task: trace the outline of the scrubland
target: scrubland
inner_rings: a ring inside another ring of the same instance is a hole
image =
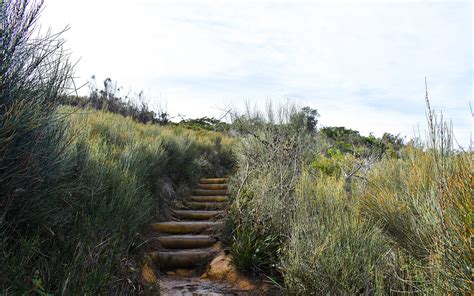
[[[289,105],[242,113],[232,113],[232,125],[208,117],[172,124],[163,112],[158,116],[144,105],[138,106],[121,101],[108,89],[93,92],[89,97],[70,99],[73,70],[60,33],[32,38],[40,7],[24,1],[2,1],[1,5],[0,107],[0,291],[6,295],[31,294],[50,295],[140,294],[144,292],[137,275],[149,221],[169,218],[169,205],[187,195],[200,176],[221,176],[230,173],[232,200],[224,241],[232,256],[232,262],[240,271],[273,282],[285,295],[358,294],[468,294],[472,285],[472,150],[454,149],[450,127],[436,116],[427,102],[427,118],[429,133],[426,138],[408,142],[387,133],[382,137],[362,136],[354,130],[317,126],[317,110]]]
[[[293,107],[270,108],[266,113],[249,111],[235,116],[234,123],[240,130],[240,137],[235,149],[237,165],[233,180],[233,192],[234,199],[229,226],[229,244],[234,263],[240,270],[253,273],[276,283],[285,295],[368,294],[465,294],[472,288],[471,268],[472,182],[473,156],[471,151],[455,150],[452,145],[452,134],[448,125],[438,120],[427,100],[428,138],[403,144],[395,137],[388,135],[381,139],[360,136],[352,131],[340,128],[338,133],[326,128],[308,130],[308,114]]]

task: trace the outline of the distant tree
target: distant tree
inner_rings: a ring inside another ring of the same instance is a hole
[[[361,156],[370,150],[371,154],[380,156],[385,155],[389,157],[399,157],[401,149],[404,147],[404,140],[398,135],[394,135],[386,133],[380,138],[375,137],[372,133],[368,136],[363,136],[357,131],[345,128],[346,127],[325,127],[320,129],[320,133],[328,140],[332,147],[339,149],[344,153],[349,153]]]
[[[318,109],[313,109],[307,106],[305,107],[303,107],[301,111],[305,116],[306,120],[306,124],[308,131],[312,132],[316,131],[316,127],[318,122],[319,115],[320,116],[317,110]]]
[[[123,115],[125,117],[130,117],[136,121],[142,123],[148,123],[166,125],[171,122],[169,114],[163,110],[154,111],[150,109],[144,98],[143,91],[138,94],[138,99],[132,100],[127,96],[123,97],[119,95],[120,87],[110,78],[106,78],[103,83],[103,90],[96,87],[95,78],[93,75],[92,80],[89,84],[90,90],[89,96],[84,97],[74,96],[66,97],[62,98],[62,103],[83,108],[91,108],[110,112]]]
[[[312,133],[316,131],[316,127],[318,120],[319,115],[316,109],[313,109],[309,107],[304,107],[299,111],[292,113],[290,117],[290,121],[289,123],[299,130],[299,129],[303,129],[307,131]]]
[[[185,125],[187,127],[195,129],[202,129],[216,131],[221,131],[221,132],[230,130],[229,129],[229,124],[221,121],[218,119],[211,117],[200,117],[202,118],[190,119],[185,119],[180,122],[181,125]]]

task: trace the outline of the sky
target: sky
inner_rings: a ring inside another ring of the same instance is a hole
[[[473,62],[473,1],[252,1],[234,1],[214,0],[210,1],[108,0],[45,0],[45,7],[40,20],[42,27],[58,31],[67,26],[71,27],[64,35],[73,60],[78,62],[75,69],[77,86],[87,82],[94,76],[99,86],[108,76],[123,88],[122,94],[134,94],[143,91],[151,107],[164,109],[174,117],[179,114],[188,118],[207,116],[221,117],[229,109],[242,109],[245,103],[264,105],[271,100],[275,103],[289,101],[301,106],[309,106],[321,113],[320,126],[343,126],[360,131],[364,135],[372,133],[380,137],[385,131],[410,138],[419,131],[423,136],[425,128],[425,77],[427,78],[429,95],[432,107],[453,122],[455,138],[464,147],[469,146],[473,124],[469,103],[473,104],[474,67]]]

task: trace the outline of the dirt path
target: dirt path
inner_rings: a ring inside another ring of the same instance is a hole
[[[253,286],[249,281],[238,275],[232,267],[229,259],[222,250],[220,242],[219,242],[229,202],[227,180],[226,178],[202,178],[192,196],[183,204],[174,210],[172,221],[156,223],[151,225],[154,232],[153,239],[154,250],[147,255],[148,261],[142,269],[142,274],[148,282],[158,281],[160,286],[160,294],[164,296],[171,295],[255,295]],[[156,276],[153,268],[160,268],[162,276]]]
[[[249,295],[250,291],[240,290],[233,285],[225,282],[215,281],[203,279],[199,277],[166,276],[161,278],[160,279],[160,291],[161,295],[184,295],[188,296],[201,295],[226,296],[232,296]]]

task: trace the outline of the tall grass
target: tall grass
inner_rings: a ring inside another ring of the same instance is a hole
[[[287,292],[292,295],[349,295],[365,293],[370,294],[379,294],[383,285],[384,257],[389,249],[378,227],[361,218],[357,211],[356,201],[347,198],[344,188],[344,180],[340,178],[328,177],[313,178],[309,172],[303,175],[297,187],[297,193],[298,197],[295,215],[291,218],[291,233],[281,258],[281,267]]]
[[[36,37],[36,22],[43,3],[24,0],[9,0],[0,2],[1,25],[0,30],[0,219],[0,295],[41,294],[91,295],[104,294],[138,294],[144,291],[137,276],[140,249],[145,242],[143,235],[149,221],[166,217],[166,206],[185,192],[202,175],[224,174],[232,165],[232,154],[228,148],[229,138],[217,133],[191,131],[177,127],[169,128],[139,124],[129,118],[91,110],[80,114],[73,108],[59,108],[59,98],[66,94],[72,73],[67,53],[62,50],[63,42],[59,33]]]
[[[57,104],[55,98],[62,94],[70,81],[72,70],[67,55],[62,49],[63,41],[60,35],[48,35],[36,38],[31,37],[35,32],[35,25],[41,5],[29,5],[28,1],[1,1],[0,6],[1,25],[0,30],[1,42],[0,61],[0,186],[2,193],[2,202],[1,221],[14,220],[16,224],[21,224],[25,215],[32,211],[31,205],[24,196],[26,191],[32,192],[39,201],[45,196],[54,195],[54,191],[45,190],[45,184],[57,182],[61,174],[63,161],[61,152],[64,148],[64,142],[58,140],[63,138],[65,130],[61,124],[62,118],[55,111]],[[8,223],[6,227],[15,229],[16,225]]]
[[[13,283],[19,284],[13,277],[8,285],[7,274],[20,274],[19,267],[33,261],[34,254],[38,254],[39,250],[38,245],[51,230],[51,226],[62,223],[53,217],[58,214],[56,204],[62,202],[58,192],[67,184],[68,160],[64,153],[66,147],[64,118],[55,112],[57,105],[56,98],[64,93],[69,84],[72,71],[67,54],[62,48],[64,41],[59,34],[48,34],[44,36],[33,37],[36,32],[36,23],[42,3],[29,5],[29,1],[7,1],[0,2],[0,189],[0,248],[3,253],[0,257],[2,288],[8,290]],[[35,268],[27,271],[31,279],[35,273]]]
[[[5,294],[38,291],[72,294],[88,294],[107,293],[136,294],[142,291],[137,272],[147,224],[153,219],[164,219],[168,215],[167,206],[187,193],[201,175],[215,176],[228,170],[232,160],[228,144],[233,140],[218,133],[193,131],[176,127],[164,127],[140,124],[118,115],[89,110],[85,113],[77,113],[70,107],[62,107],[57,112],[63,114],[71,114],[67,119],[66,137],[62,139],[49,139],[66,148],[62,151],[62,169],[61,182],[49,184],[54,195],[37,197],[25,187],[23,194],[33,211],[25,212],[23,222],[29,225],[28,229],[17,226],[12,234],[6,228],[2,247],[5,255],[1,262],[2,287]],[[7,222],[11,225],[17,221],[13,215]],[[60,141],[69,141],[64,146]]]
[[[428,104],[429,137],[425,146],[408,144],[395,155],[388,153],[379,158],[327,152],[336,149],[317,132],[310,133],[301,125],[292,125],[291,120],[275,121],[272,109],[267,116],[255,112],[235,119],[234,128],[242,134],[236,149],[237,165],[233,186],[234,200],[231,212],[231,222],[234,226],[233,238],[229,244],[234,264],[241,270],[249,270],[275,278],[285,294],[293,295],[408,294],[426,294],[467,293],[472,285],[471,269],[472,181],[472,152],[454,151],[451,144],[452,134],[448,124],[436,119]],[[296,108],[288,107],[278,114],[297,114]],[[355,170],[353,181],[347,185],[347,174]],[[294,115],[285,118],[298,118]]]
[[[473,163],[472,152],[454,151],[451,144],[452,134],[451,129],[442,119],[438,122],[428,103],[428,113],[429,137],[424,146],[414,146],[408,147],[402,160],[385,160],[379,163],[370,175],[369,184],[363,202],[363,213],[379,222],[385,234],[403,253],[401,260],[411,262],[412,270],[398,274],[410,289],[427,293],[464,293],[470,290],[473,284],[471,272],[472,262],[471,235],[472,218],[472,173]]]

